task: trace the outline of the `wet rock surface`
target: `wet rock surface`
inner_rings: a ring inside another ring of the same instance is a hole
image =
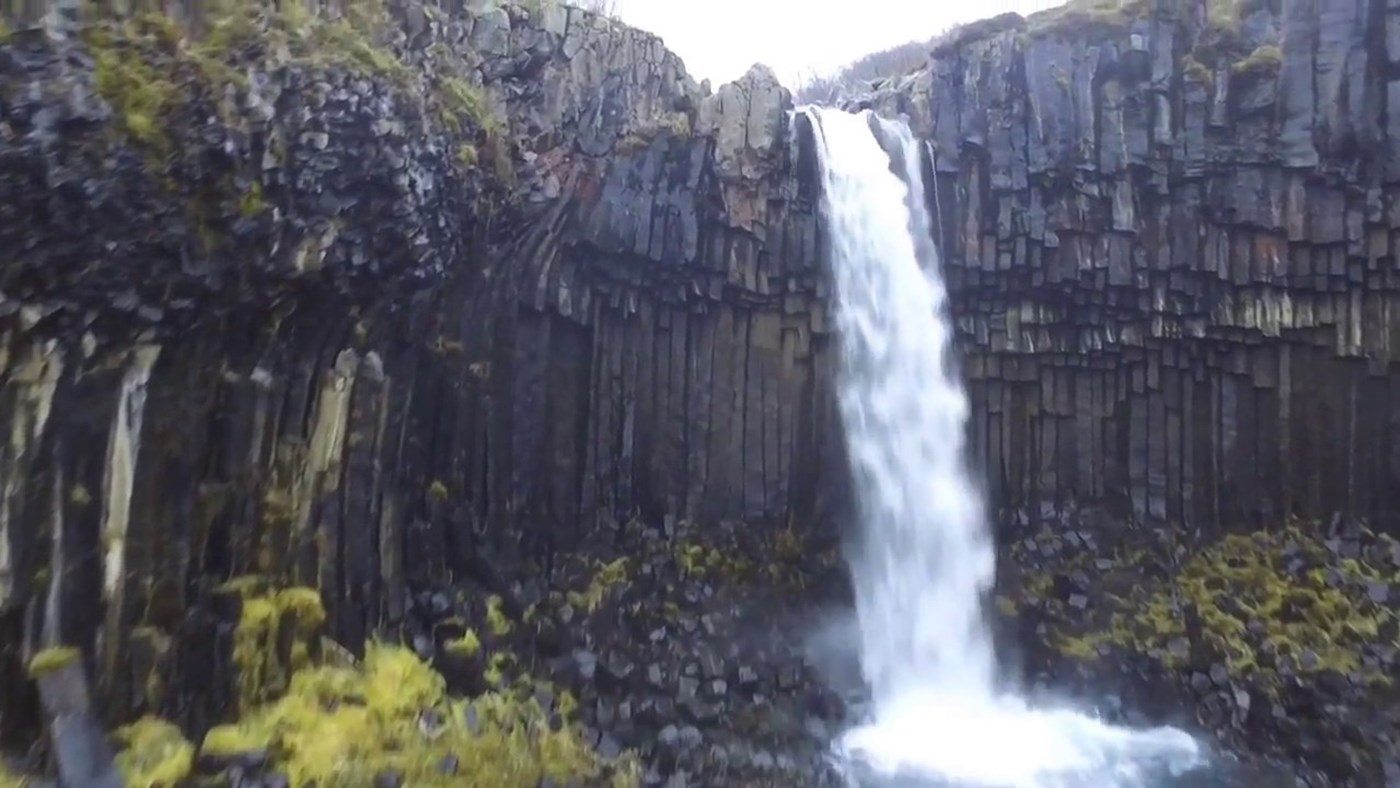
[[[1108,717],[1138,724],[1172,722],[1199,733],[1254,766],[1271,764],[1306,785],[1380,786],[1394,781],[1400,730],[1400,698],[1393,681],[1398,648],[1396,607],[1385,602],[1400,576],[1396,540],[1343,518],[1188,541],[1172,527],[1131,526],[1087,513],[1038,530],[1029,529],[1005,551],[996,601],[1004,641],[1019,644],[1026,677],[1034,686],[1074,694],[1096,703]]]

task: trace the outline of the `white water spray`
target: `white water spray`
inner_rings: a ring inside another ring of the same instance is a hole
[[[966,394],[951,364],[951,329],[946,314],[947,297],[926,207],[919,145],[905,124],[816,108],[805,110],[813,124],[821,161],[843,356],[840,402],[862,527],[862,540],[851,560],[861,638],[861,665],[872,695],[873,720],[847,734],[836,748],[848,761],[879,778],[919,779],[941,785],[1000,786],[1144,786],[1152,770],[1184,771],[1201,760],[1198,744],[1183,732],[1167,728],[1143,731],[1116,728],[1074,711],[1031,709],[1021,698],[998,692],[992,639],[982,613],[982,598],[994,578],[994,548],[985,523],[982,496],[970,476],[965,459]]]

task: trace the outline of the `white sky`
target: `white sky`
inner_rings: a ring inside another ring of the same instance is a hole
[[[1013,11],[1024,14],[1062,4],[1064,0],[862,0],[838,2],[834,0],[614,0],[618,15],[629,24],[660,35],[670,49],[680,55],[696,80],[710,78],[714,87],[739,77],[757,61],[771,66],[786,86],[796,87],[800,76],[813,72],[826,74],[868,53],[913,40],[926,40],[954,25]]]

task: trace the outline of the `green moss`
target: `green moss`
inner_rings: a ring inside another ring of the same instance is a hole
[[[1244,60],[1232,65],[1231,69],[1233,74],[1240,75],[1250,75],[1276,73],[1281,67],[1283,60],[1281,49],[1274,45],[1264,45],[1257,48]]]
[[[1365,681],[1387,683],[1385,675],[1362,664],[1362,645],[1375,638],[1385,624],[1400,622],[1400,612],[1372,603],[1365,592],[1366,582],[1400,582],[1400,574],[1385,572],[1363,559],[1335,562],[1320,539],[1293,526],[1279,531],[1231,535],[1188,559],[1174,576],[1140,584],[1124,598],[1111,600],[1113,609],[1106,626],[1057,637],[1054,645],[1070,657],[1095,660],[1104,646],[1118,646],[1154,656],[1168,667],[1181,667],[1188,655],[1170,644],[1193,636],[1186,624],[1192,613],[1200,620],[1199,644],[1238,673],[1256,675],[1272,682],[1277,664],[1287,661],[1297,673],[1328,671],[1358,675]]]
[[[1228,31],[1232,32],[1238,29],[1241,23],[1241,15],[1242,5],[1241,0],[1207,0],[1207,17],[1208,25],[1217,31]]]
[[[475,630],[469,628],[459,637],[448,641],[444,647],[447,652],[454,655],[467,658],[473,658],[480,652],[481,642]]]
[[[459,165],[465,170],[469,170],[475,168],[479,160],[479,155],[477,149],[474,145],[467,143],[463,143],[458,146],[456,159]]]
[[[631,571],[631,563],[628,558],[622,557],[608,563],[600,563],[587,588],[581,592],[570,592],[567,597],[570,604],[589,613],[596,612],[602,604],[613,592],[626,584]]]
[[[182,782],[190,774],[195,750],[176,726],[159,718],[146,717],[114,731],[113,738],[120,749],[116,758],[116,764],[128,788],[170,788]]]
[[[511,682],[510,673],[515,669],[515,658],[507,652],[497,652],[492,654],[483,673],[484,680],[490,687],[501,688],[508,686]]]
[[[238,724],[228,724],[213,727],[205,735],[199,749],[200,754],[220,758],[226,758],[242,754],[265,751],[271,743],[272,731]]]
[[[1065,5],[1028,16],[1028,33],[1033,36],[1055,33],[1069,33],[1079,29],[1087,29],[1107,27],[1116,30],[1127,30],[1134,21],[1146,18],[1150,10],[1150,4],[1145,0],[1070,0]]]
[[[95,66],[95,86],[99,95],[111,105],[121,128],[135,141],[150,147],[160,154],[169,153],[174,145],[165,126],[169,116],[185,95],[168,70],[155,67],[153,52],[164,40],[160,28],[147,25],[148,18],[144,16],[120,26],[112,25],[89,28],[84,37],[93,57]]]
[[[263,196],[263,192],[261,182],[254,180],[240,199],[238,209],[239,215],[246,219],[252,219],[262,214],[268,209]]]
[[[488,598],[486,615],[488,628],[492,634],[498,637],[503,637],[509,634],[513,628],[513,624],[504,610],[503,601],[499,596],[493,595]]]
[[[310,664],[311,645],[318,636],[326,615],[319,593],[311,588],[293,588],[265,591],[265,584],[259,577],[232,580],[222,588],[240,595],[242,608],[234,639],[233,660],[238,672],[237,680],[240,708],[247,708],[274,697],[286,689],[293,673]],[[291,646],[286,654],[279,652],[283,642]]]
[[[553,727],[537,702],[512,689],[488,693],[468,701],[447,698],[442,678],[407,649],[371,643],[362,668],[352,670],[324,667],[298,673],[285,697],[254,710],[239,723],[210,730],[200,751],[213,755],[261,749],[273,753],[277,768],[285,773],[294,787],[372,785],[375,776],[389,769],[400,773],[405,784],[420,786],[477,786],[495,788],[533,788],[545,779],[564,784],[573,781],[595,782],[610,777],[618,784],[636,785],[638,772],[630,759],[607,764],[587,746],[565,703],[557,704],[565,724]],[[447,756],[454,756],[462,763],[457,775],[448,776],[437,768]]]
[[[82,655],[78,649],[70,647],[52,647],[40,651],[33,656],[28,663],[27,672],[31,679],[36,679],[67,667],[77,662]]]
[[[503,120],[492,110],[490,97],[485,88],[471,83],[459,77],[449,76],[439,81],[438,90],[442,103],[442,118],[445,124],[459,131],[465,130],[470,124],[493,136],[502,134],[505,130]]]
[[[92,502],[93,498],[90,492],[85,485],[77,484],[70,490],[69,497],[70,502],[75,506],[80,508],[85,507]]]
[[[435,480],[429,485],[428,492],[431,499],[439,502],[446,501],[449,496],[448,488],[444,483],[439,480]]]
[[[738,581],[751,579],[754,573],[753,564],[738,551],[724,552],[713,546],[694,542],[682,542],[673,550],[673,556],[680,570],[687,576],[708,576]]]
[[[1214,77],[1213,72],[1193,55],[1189,54],[1183,56],[1181,63],[1183,72],[1188,78],[1204,85],[1209,89],[1214,87]]]
[[[270,52],[300,64],[326,68],[344,69],[361,76],[386,78],[407,85],[412,75],[410,68],[380,37],[392,28],[392,22],[381,0],[363,0],[347,5],[344,15],[333,18],[312,12],[305,2],[267,3],[225,0],[213,4],[207,22],[209,29],[199,42],[188,49],[210,77],[238,78],[230,63],[251,53]]]

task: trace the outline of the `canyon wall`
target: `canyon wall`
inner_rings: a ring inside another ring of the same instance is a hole
[[[58,643],[80,646],[112,717],[163,712],[197,732],[229,711],[238,582],[251,574],[323,591],[330,635],[356,651],[370,632],[400,632],[418,592],[466,582],[513,599],[521,577],[548,576],[558,555],[612,536],[627,518],[809,522],[819,501],[838,497],[844,477],[832,412],[814,172],[797,165],[788,147],[790,96],[764,68],[714,92],[695,83],[655,37],[558,3],[376,5],[368,19],[328,7],[306,18],[264,8],[223,16],[183,12],[182,4],[88,27],[66,12],[15,24],[0,50],[0,366],[5,376],[0,412],[8,434],[0,457],[0,731],[25,741],[37,731],[38,700],[22,666],[32,653]]]
[[[1208,3],[1193,1],[1062,9],[1025,20],[1010,16],[970,27],[933,52],[930,71],[886,87],[874,105],[909,112],[933,144],[945,259],[973,407],[971,434],[994,500],[1032,520],[1094,501],[1126,513],[1209,529],[1348,513],[1395,530],[1400,507],[1400,377],[1395,366],[1400,354],[1400,128],[1390,102],[1400,87],[1400,19],[1391,3],[1343,0]]]
[[[508,596],[521,578],[550,572],[558,555],[610,538],[618,521],[740,520],[817,529],[839,524],[846,480],[831,384],[835,361],[814,161],[786,92],[763,68],[715,91],[695,83],[656,38],[554,3],[388,3],[384,19],[254,17],[173,22],[162,16],[81,33],[62,14],[9,33],[0,49],[0,421],[0,732],[31,736],[38,708],[21,664],[42,645],[81,645],[113,717],[159,709],[198,730],[226,711],[236,609],[225,581],[254,574],[323,590],[331,635],[354,650],[370,632],[397,632],[420,591],[468,581]],[[973,403],[972,444],[1005,520],[1036,520],[1087,505],[1206,527],[1351,511],[1388,524],[1400,507],[1388,481],[1400,472],[1400,399],[1391,359],[1396,175],[1388,110],[1395,21],[1382,1],[1295,0],[1221,13],[1196,1],[1061,12],[978,24],[934,53],[927,71],[888,83],[869,103],[906,114],[930,141],[933,197]]]

